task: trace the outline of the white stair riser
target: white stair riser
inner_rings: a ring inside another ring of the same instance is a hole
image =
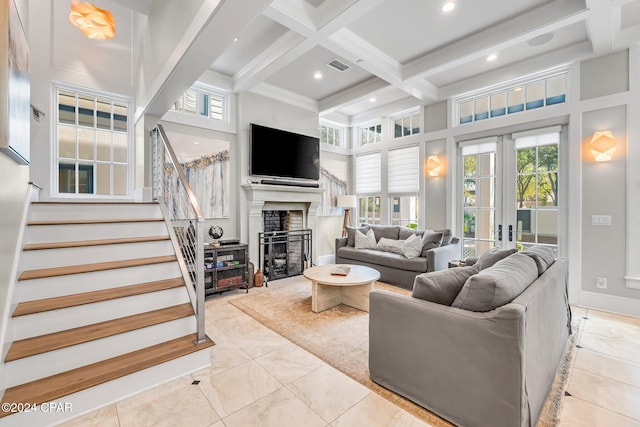
[[[152,222],[133,222],[117,223],[83,224],[45,225],[31,225],[26,227],[25,234],[25,244],[36,243],[44,243],[78,241],[124,238],[159,236],[167,236],[168,232],[164,221],[154,221]]]
[[[170,240],[156,241],[80,247],[24,251],[20,259],[20,271],[48,268],[105,262],[128,260],[144,257],[151,257],[171,255],[176,255]]]
[[[29,211],[29,220],[32,221],[82,219],[120,219],[143,218],[162,218],[161,210],[157,204],[118,204],[102,203],[66,204],[49,203],[45,204],[31,204]]]
[[[19,281],[16,287],[19,302],[29,301],[94,291],[120,287],[180,277],[181,273],[178,263],[174,261],[140,266],[60,276],[37,279]]]
[[[114,357],[177,338],[196,332],[196,320],[194,316],[190,316],[172,321],[85,343],[13,361],[7,363],[7,387],[18,385]]]
[[[190,354],[103,384],[63,397],[52,402],[61,404],[62,409],[65,404],[70,405],[72,411],[43,412],[43,411],[17,413],[0,419],[0,427],[29,427],[50,426],[71,419],[152,388],[197,371],[207,368],[210,364],[210,347]]]
[[[189,297],[185,286],[161,291],[95,303],[21,316],[13,317],[14,340],[18,340],[74,328],[150,311],[189,302]]]

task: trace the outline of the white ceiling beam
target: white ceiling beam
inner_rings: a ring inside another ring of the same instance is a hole
[[[592,45],[594,53],[600,55],[614,50],[614,33],[619,27],[620,23],[616,16],[620,16],[620,6],[611,6],[611,0],[586,0],[587,7],[589,8],[589,15],[586,21],[587,29]],[[614,21],[618,21],[617,26]]]
[[[397,113],[403,111],[420,106],[420,102],[414,98],[408,97],[403,99],[383,105],[354,116],[352,116],[351,123],[352,126],[356,126],[362,124],[378,119],[381,117],[387,117]]]
[[[621,30],[616,40],[616,48],[628,47],[634,44],[640,44],[640,24],[639,24]]]
[[[267,83],[261,82],[250,89],[249,91],[253,93],[273,99],[286,102],[286,103],[314,112],[319,113],[319,106],[317,101],[304,96],[281,88]]]
[[[330,35],[354,21],[360,18],[385,0],[352,0],[350,3],[344,0],[327,0],[318,7],[314,20],[316,27],[320,31],[325,35]]]
[[[317,28],[314,20],[315,8],[304,0],[274,0],[264,12],[264,15],[270,18],[284,26],[298,33],[305,35],[315,32]]]
[[[500,84],[542,71],[548,69],[562,66],[563,64],[568,65],[572,63],[592,56],[591,44],[588,40],[580,43],[564,47],[564,48],[540,55],[502,67],[498,70],[494,70],[445,86],[439,88],[439,98],[444,99],[457,96],[482,87],[489,87]]]
[[[529,12],[522,14],[511,20],[502,22],[488,29],[423,56],[406,64],[403,69],[403,78],[407,79],[418,76],[426,77],[449,70],[490,54],[527,41],[537,36],[558,30],[571,24],[585,20],[588,16],[588,11],[583,0],[562,0],[551,2]]]
[[[322,99],[319,103],[319,110],[323,113],[328,113],[337,109],[345,105],[350,104],[369,97],[372,93],[388,87],[390,85],[385,81],[375,77],[374,77],[340,92]]]

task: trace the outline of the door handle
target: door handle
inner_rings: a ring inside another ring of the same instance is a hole
[[[498,241],[502,241],[502,224],[499,224],[498,227]]]
[[[513,226],[511,225],[509,225],[509,232],[508,230],[509,236],[509,240],[510,242],[513,241]]]

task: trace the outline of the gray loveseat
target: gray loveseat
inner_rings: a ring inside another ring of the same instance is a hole
[[[459,426],[490,426],[494,427],[535,426],[553,382],[570,332],[570,313],[567,294],[567,260],[559,259],[547,266],[536,264],[538,271],[531,273],[531,264],[522,266],[530,255],[521,253],[508,256],[491,267],[480,270],[483,266],[456,268],[439,274],[457,275],[466,285],[465,276],[476,277],[472,282],[486,289],[462,290],[454,298],[453,306],[380,290],[371,291],[370,298],[370,375],[373,381],[409,399]],[[429,272],[413,294],[430,294],[448,301],[451,297],[451,278]],[[485,286],[492,280],[499,282],[491,294]],[[476,311],[459,307],[471,305]],[[480,309],[497,306],[487,311]],[[534,280],[528,285],[532,273]]]
[[[438,230],[434,232],[410,229],[405,227],[393,226],[365,225],[356,229],[347,227],[348,237],[337,238],[335,242],[335,263],[340,264],[352,264],[368,266],[380,272],[380,281],[398,286],[407,289],[412,289],[415,277],[419,274],[448,268],[449,261],[460,257],[461,250],[458,238],[452,236],[450,230]],[[361,249],[355,247],[354,238],[355,229],[365,233],[370,229],[372,229],[378,242],[383,238],[395,240],[405,240],[414,234],[422,237],[426,233],[431,233],[437,239],[426,244],[420,256],[413,258],[409,258],[397,253],[387,252],[376,249]],[[439,241],[437,238],[439,233],[441,236]]]

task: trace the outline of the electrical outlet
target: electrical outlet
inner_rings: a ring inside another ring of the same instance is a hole
[[[607,279],[602,277],[597,277],[596,280],[596,287],[599,289],[606,289],[607,287]]]

